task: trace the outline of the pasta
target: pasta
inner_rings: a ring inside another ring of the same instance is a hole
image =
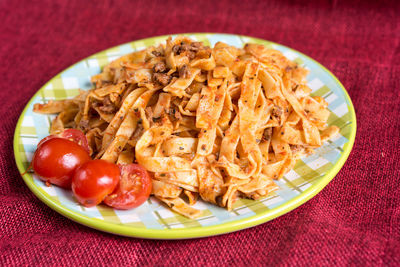
[[[311,90],[306,84],[307,70],[284,57],[281,52],[256,44],[247,44],[241,49],[219,42],[212,48],[183,36],[168,38],[164,44],[126,55],[106,65],[101,73],[92,77],[94,89],[80,92],[75,98],[34,105],[34,111],[45,114],[57,114],[50,128],[51,134],[56,134],[67,128],[82,129],[88,140],[92,158],[100,158],[117,164],[139,163],[152,174],[153,185],[152,194],[175,211],[190,218],[198,217],[202,212],[192,207],[199,197],[203,200],[231,210],[238,197],[258,199],[277,189],[274,179],[279,179],[294,166],[300,156],[311,153],[325,141],[338,133],[339,129],[335,126],[328,127],[326,123],[330,114],[325,99],[310,95]]]

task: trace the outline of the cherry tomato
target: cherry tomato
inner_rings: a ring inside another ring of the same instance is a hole
[[[116,164],[108,162],[104,160],[93,160],[85,163],[76,169],[75,173],[72,180],[72,190],[79,203],[87,207],[91,207],[96,205],[103,201],[103,199],[115,189],[119,181],[120,173],[120,169]]]
[[[118,185],[113,193],[109,195],[104,199],[104,203],[114,208],[119,209],[130,209],[138,206],[145,202],[148,198],[151,192],[152,186],[151,178],[145,168],[140,165],[136,164],[129,164],[127,165],[120,165],[121,173],[121,177]]]
[[[66,139],[57,137],[52,137],[45,140],[39,144],[37,149],[34,154],[32,162],[32,166],[35,173],[39,176],[41,180],[66,188],[70,188],[72,176],[76,168],[91,159],[86,150],[76,143]]]
[[[87,139],[83,132],[79,130],[75,129],[65,129],[59,136],[63,138],[65,138],[74,142],[80,145],[90,154],[90,151]]]
[[[90,151],[87,139],[83,132],[79,130],[75,129],[65,129],[63,132],[57,135],[50,135],[41,140],[38,144],[38,147],[45,142],[50,139],[58,137],[60,138],[64,138],[74,142],[80,145],[90,154]]]
[[[59,137],[58,135],[50,135],[46,137],[41,140],[40,141],[37,146],[38,149],[42,144],[51,139]]]

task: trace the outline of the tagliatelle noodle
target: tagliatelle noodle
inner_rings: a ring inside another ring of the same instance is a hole
[[[153,184],[152,194],[173,210],[189,218],[201,216],[202,212],[192,207],[199,197],[205,201],[230,209],[234,208],[235,200],[240,197],[258,199],[277,189],[274,179],[279,179],[292,168],[300,156],[308,154],[340,131],[336,126],[327,127],[326,123],[330,115],[326,102],[323,98],[310,95],[311,90],[307,85],[306,76],[308,71],[285,57],[281,52],[256,44],[246,44],[244,48],[238,48],[219,42],[212,48],[182,36],[173,39],[168,37],[166,43],[123,56],[104,67],[102,73],[92,77],[95,88],[88,91],[81,91],[76,98],[34,105],[34,111],[46,114],[58,114],[51,124],[50,132],[55,135],[67,128],[81,129],[87,137],[92,157],[120,164],[139,163],[151,173]]]

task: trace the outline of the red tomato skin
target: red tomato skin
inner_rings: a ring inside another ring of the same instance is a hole
[[[92,160],[77,168],[72,180],[72,190],[79,203],[87,207],[91,207],[101,203],[106,196],[112,192],[113,192],[118,183],[120,175],[120,171],[117,165],[103,160]]]
[[[65,129],[63,132],[57,135],[50,135],[44,138],[38,143],[37,147],[39,147],[45,142],[53,138],[64,138],[74,142],[82,146],[90,155],[90,150],[87,139],[83,132],[79,130],[75,129]]]
[[[46,140],[40,144],[34,154],[32,162],[32,167],[41,180],[69,189],[71,186],[71,179],[76,168],[82,164],[90,160],[89,154],[79,145],[69,140],[57,137],[53,137]]]
[[[90,151],[87,139],[83,132],[79,130],[75,129],[65,129],[59,136],[63,138],[65,138],[79,144],[80,145],[90,154]]]
[[[152,182],[149,174],[145,168],[140,165],[136,164],[129,164],[127,165],[120,165],[121,172],[121,176],[120,181],[118,185],[112,194],[108,195],[104,200],[105,204],[114,208],[123,210],[130,209],[137,207],[144,203],[147,200],[151,193],[152,187]],[[141,179],[140,180],[131,175],[134,174]]]
[[[41,140],[40,141],[37,146],[38,149],[42,144],[51,139],[59,137],[56,135],[50,135],[46,137]]]

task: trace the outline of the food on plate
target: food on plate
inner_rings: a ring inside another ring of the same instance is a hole
[[[218,41],[213,48],[180,35],[174,39],[168,38],[165,43],[125,55],[113,61],[104,67],[101,73],[92,77],[94,89],[80,92],[75,98],[35,105],[34,111],[45,114],[58,114],[51,124],[50,134],[58,134],[69,128],[78,129],[85,133],[91,157],[123,165],[119,185],[112,194],[105,197],[105,203],[117,208],[131,207],[121,192],[139,192],[136,177],[124,174],[132,163],[137,163],[149,172],[152,185],[151,193],[175,211],[193,219],[202,213],[192,206],[199,198],[230,210],[238,197],[258,199],[277,189],[274,179],[279,179],[294,166],[299,157],[311,153],[325,141],[338,133],[339,127],[326,125],[330,112],[327,108],[327,103],[322,97],[312,96],[306,78],[308,70],[289,60],[279,51],[257,44],[247,44],[242,48],[237,48]]]

